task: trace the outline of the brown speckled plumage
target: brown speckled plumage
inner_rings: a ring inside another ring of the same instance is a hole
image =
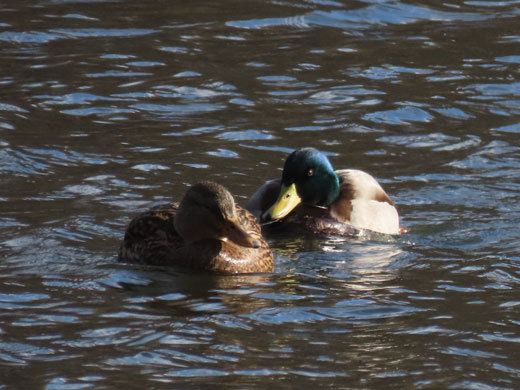
[[[229,240],[205,239],[189,243],[178,234],[174,227],[175,216],[179,211],[179,203],[169,203],[154,207],[138,216],[131,221],[125,234],[124,240],[119,250],[118,261],[152,265],[167,266],[181,266],[215,273],[226,274],[272,272],[274,265],[273,255],[261,234],[261,229],[254,216],[245,210],[235,205],[238,224],[260,245],[257,249],[238,245]],[[205,221],[194,221],[203,225]]]

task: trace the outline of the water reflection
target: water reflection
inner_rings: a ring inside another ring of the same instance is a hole
[[[0,7],[0,50],[3,60],[0,80],[0,335],[2,385],[20,388],[101,388],[131,382],[143,386],[223,387],[232,379],[238,387],[261,387],[270,382],[288,388],[316,385],[373,388],[515,388],[517,377],[518,238],[519,140],[518,27],[518,1],[472,1],[444,3],[425,1],[366,1],[344,4],[337,1],[253,2],[246,8],[242,2],[173,4],[161,2],[59,0],[29,5],[15,1]],[[362,169],[378,178],[395,200],[409,233],[392,242],[374,236],[345,241],[284,237],[269,238],[277,259],[274,274],[226,278],[189,274],[182,270],[117,265],[115,251],[130,217],[155,204],[178,199],[190,184],[208,178],[226,185],[242,205],[262,181],[277,175],[289,150],[311,145],[328,153],[334,165]]]

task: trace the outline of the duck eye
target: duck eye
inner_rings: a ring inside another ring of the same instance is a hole
[[[309,177],[310,177],[314,175],[314,171],[312,168],[310,169],[306,172],[306,176]]]

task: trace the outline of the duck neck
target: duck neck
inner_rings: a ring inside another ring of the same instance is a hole
[[[324,187],[322,206],[329,206],[339,197],[340,191],[340,181],[338,176],[335,172],[331,172],[329,177],[327,181],[327,185]]]
[[[340,187],[339,178],[334,171],[328,171],[318,175],[314,176],[313,180],[310,180],[301,185],[298,189],[298,193],[304,203],[324,207],[330,206],[338,197],[340,193]]]

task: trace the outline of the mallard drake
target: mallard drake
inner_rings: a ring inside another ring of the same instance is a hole
[[[295,228],[320,235],[331,236],[354,236],[365,230],[394,235],[402,233],[399,221],[399,216],[394,203],[376,180],[366,172],[352,169],[334,170],[326,155],[313,148],[303,148],[293,152],[286,158],[281,179],[270,180],[260,187],[251,198],[246,206],[248,210],[263,222],[279,219],[281,225],[291,229]]]
[[[261,234],[261,229],[255,217],[246,210],[236,205],[232,196],[223,186],[212,182],[203,182],[190,187],[180,203],[170,203],[157,206],[136,217],[130,222],[119,250],[118,261],[153,265],[170,266],[178,265],[221,274],[271,272],[274,266],[273,255]]]

